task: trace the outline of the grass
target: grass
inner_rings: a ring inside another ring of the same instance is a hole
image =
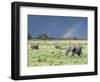
[[[50,40],[52,41],[47,40],[43,41],[45,40],[29,40],[28,43],[28,66],[50,66],[63,65],[67,65],[72,64],[70,65],[74,64],[72,65],[81,64],[87,64],[88,62],[88,60],[87,55],[88,57],[87,50],[87,41],[83,40]],[[69,53],[66,57],[65,53],[65,49],[63,49],[67,46],[69,46],[69,43],[80,43],[82,47],[82,54],[80,58],[77,54],[73,57],[72,55],[71,57],[71,53]],[[32,49],[31,46],[33,44],[39,44],[39,49]],[[61,49],[56,49],[54,46],[55,43],[58,43],[61,47]]]

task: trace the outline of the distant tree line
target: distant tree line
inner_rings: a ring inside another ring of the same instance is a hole
[[[28,33],[28,40],[35,39],[48,40],[46,39],[51,40],[88,40],[84,38],[85,39],[81,38],[75,37],[61,38],[55,37],[51,37],[46,33],[42,33],[35,37],[33,37],[31,33]]]
[[[31,34],[32,33],[28,33],[28,40],[33,39],[33,38]]]
[[[48,39],[52,39],[54,38],[47,35],[49,34],[45,33],[42,33],[37,36],[38,37],[33,37],[31,33],[28,33],[28,40],[33,39],[39,39],[44,40]]]

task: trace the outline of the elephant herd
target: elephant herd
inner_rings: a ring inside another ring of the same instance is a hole
[[[82,53],[82,48],[80,44],[79,43],[77,44],[69,44],[69,46],[67,46],[64,48],[66,57],[69,53],[71,53],[72,57],[73,56],[76,54],[80,57]],[[35,49],[38,50],[39,48],[39,44],[35,44],[31,46],[31,49]],[[54,44],[54,48],[59,49],[61,49],[61,46],[57,44]]]

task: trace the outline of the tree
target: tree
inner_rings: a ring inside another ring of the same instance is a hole
[[[73,40],[77,40],[78,38],[77,37],[73,37]]]
[[[33,38],[31,34],[32,33],[28,33],[28,40],[33,39]]]
[[[40,39],[48,39],[49,38],[47,33],[42,33],[37,37]]]

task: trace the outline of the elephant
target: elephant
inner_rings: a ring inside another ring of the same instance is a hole
[[[39,45],[38,44],[34,44],[30,47],[33,49],[39,49]]]
[[[73,44],[73,45],[68,47],[64,50],[66,50],[66,54],[67,56],[69,52],[71,52],[73,57],[75,53],[76,54],[79,56],[81,55],[82,51],[82,47],[78,44]]]

